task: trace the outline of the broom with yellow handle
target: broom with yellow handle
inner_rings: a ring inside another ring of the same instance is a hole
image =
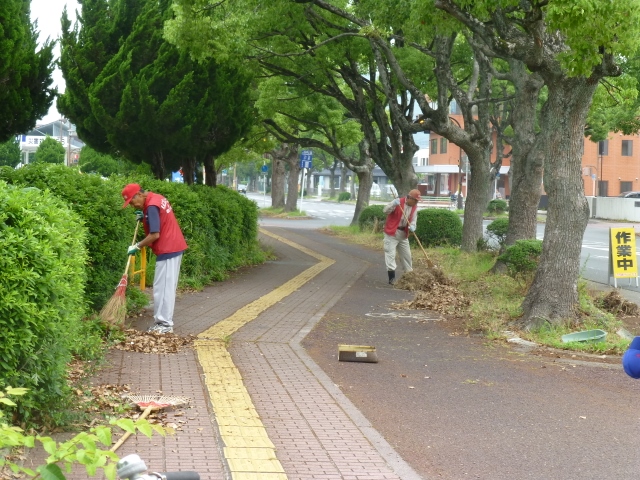
[[[104,321],[119,327],[123,327],[126,316],[126,290],[128,283],[128,272],[132,256],[128,254],[128,258],[124,273],[117,287],[115,292],[109,301],[105,304],[98,316]],[[137,234],[140,223],[138,220],[135,230],[132,242],[133,246],[136,242]]]

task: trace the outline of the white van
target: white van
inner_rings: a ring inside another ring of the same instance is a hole
[[[370,194],[370,195],[374,197],[378,197],[381,196],[381,190],[380,186],[376,183],[373,183],[371,187]]]

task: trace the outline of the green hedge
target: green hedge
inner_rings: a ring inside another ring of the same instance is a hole
[[[30,392],[20,401],[16,416],[23,422],[30,423],[46,413],[50,421],[56,422],[68,399],[69,390],[66,379],[66,368],[78,342],[84,343],[82,319],[86,311],[84,291],[86,276],[85,265],[88,259],[85,247],[86,231],[79,216],[48,191],[31,187],[25,188],[12,186],[0,180],[0,301],[0,390],[7,386],[28,388]]]
[[[487,209],[488,212],[494,214],[500,214],[506,212],[508,209],[508,204],[505,200],[501,199],[494,199],[489,202]]]
[[[386,216],[383,212],[383,205],[371,205],[361,211],[358,221],[359,227],[361,231],[368,230],[373,230],[375,225],[375,232],[383,232],[384,224],[386,220]]]
[[[493,239],[498,245],[500,250],[504,245],[508,231],[509,219],[505,217],[494,219],[486,228],[486,234],[489,239]]]
[[[83,220],[88,229],[87,244],[88,255],[87,264],[88,269],[86,295],[90,305],[95,310],[99,310],[112,295],[123,273],[126,262],[126,249],[131,243],[135,227],[135,216],[121,208],[123,203],[121,195],[123,184],[103,180],[100,176],[91,174],[80,174],[77,170],[61,165],[31,164],[18,170],[4,168],[0,169],[0,178],[10,183],[36,187],[42,190],[48,189],[68,204]]]
[[[512,245],[508,246],[503,254],[498,257],[498,260],[504,262],[507,266],[509,275],[515,277],[519,275],[530,276],[536,271],[542,250],[542,240],[532,239],[527,240],[518,240]]]
[[[433,208],[429,208],[418,211],[417,217],[416,234],[425,248],[428,246],[448,245],[459,246],[462,240],[462,222],[458,214],[447,209]]]
[[[340,202],[347,201],[351,199],[351,195],[350,192],[341,192],[338,197],[338,202]]]

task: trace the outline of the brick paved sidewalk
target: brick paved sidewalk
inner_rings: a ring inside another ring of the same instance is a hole
[[[282,229],[272,228],[260,234],[262,243],[276,254],[278,259],[237,273],[229,280],[207,288],[201,293],[180,295],[175,306],[176,334],[204,334],[200,347],[175,355],[151,355],[114,351],[109,354],[109,364],[93,383],[129,384],[134,392],[145,394],[185,395],[194,399],[184,416],[173,420],[186,420],[181,432],[166,438],[131,437],[117,452],[122,457],[130,453],[139,453],[152,471],[197,470],[203,479],[397,479],[410,480],[420,478],[395,452],[304,351],[300,342],[327,310],[345,294],[370,264],[334,246],[338,240],[323,236],[320,242],[313,241],[313,234],[303,235]],[[217,391],[218,383],[210,365],[203,365],[199,358],[221,358],[213,350],[221,346],[220,339],[213,338],[216,326],[236,317],[247,318],[252,317],[223,342],[241,376],[241,388],[227,386],[231,399],[229,405],[218,405],[229,400]],[[236,398],[243,398],[241,389],[247,389],[245,413],[220,423],[215,412],[237,412]],[[265,299],[293,281],[293,285],[271,304]],[[240,314],[249,304],[252,314]],[[327,258],[320,269],[318,258]],[[261,427],[266,439],[258,438]],[[139,324],[137,328],[144,329],[149,325]],[[70,478],[86,478],[79,474]]]

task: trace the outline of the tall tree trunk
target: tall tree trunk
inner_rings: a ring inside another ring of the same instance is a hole
[[[152,156],[151,168],[155,178],[159,180],[164,180],[166,175],[163,156],[162,151],[158,152],[155,152]]]
[[[341,168],[340,183],[339,192],[342,193],[346,191],[347,168],[344,163],[342,163]]]
[[[359,144],[359,158],[356,163],[355,159],[348,164],[348,168],[358,176],[359,183],[359,187],[354,214],[350,226],[358,225],[360,214],[365,207],[369,205],[370,194],[373,181],[373,176],[372,174],[375,164],[370,154],[370,143],[364,138]],[[352,190],[354,190],[355,179],[352,183]]]
[[[370,170],[360,170],[356,172],[359,182],[359,192],[357,198],[353,217],[350,225],[353,226],[358,225],[360,213],[367,207],[369,203],[371,187],[373,183],[372,169]]]
[[[297,201],[299,196],[298,189],[298,182],[301,170],[296,145],[292,144],[288,144],[288,154],[285,159],[286,162],[289,168],[288,189],[284,211],[287,212],[293,212],[297,210]]]
[[[512,245],[518,240],[535,238],[537,227],[537,211],[541,193],[544,160],[545,150],[536,147],[536,131],[537,107],[540,91],[543,85],[543,80],[536,74],[528,73],[523,63],[516,60],[510,60],[509,62],[516,94],[513,111],[511,116],[514,133],[510,170],[511,190],[509,202],[509,225],[506,237],[505,246]]]
[[[214,159],[213,155],[208,154],[203,158],[203,163],[205,171],[205,185],[212,187],[215,187],[217,183],[217,173],[215,169],[214,163]]]
[[[272,208],[283,208],[285,199],[284,187],[285,181],[285,161],[275,154],[273,154],[272,166],[271,189]]]
[[[578,303],[577,285],[579,274],[581,246],[584,233],[588,220],[589,208],[584,192],[580,170],[584,143],[584,127],[587,113],[598,82],[582,77],[570,78],[562,77],[558,79],[545,79],[548,87],[548,99],[543,109],[542,122],[545,156],[544,184],[549,200],[543,245],[543,250],[533,282],[522,305],[524,315],[523,319],[526,328],[538,327],[547,322],[556,323],[575,316]]]
[[[195,176],[196,162],[196,157],[192,156],[185,159],[184,158],[182,167],[183,175],[184,182],[189,185],[193,185]]]
[[[470,173],[467,179],[468,189],[468,195],[466,201],[464,213],[463,232],[461,249],[468,252],[473,252],[477,251],[478,241],[483,238],[483,215],[486,209],[492,185],[490,171],[490,162],[489,158],[491,145],[486,150],[475,149],[468,154]]]

